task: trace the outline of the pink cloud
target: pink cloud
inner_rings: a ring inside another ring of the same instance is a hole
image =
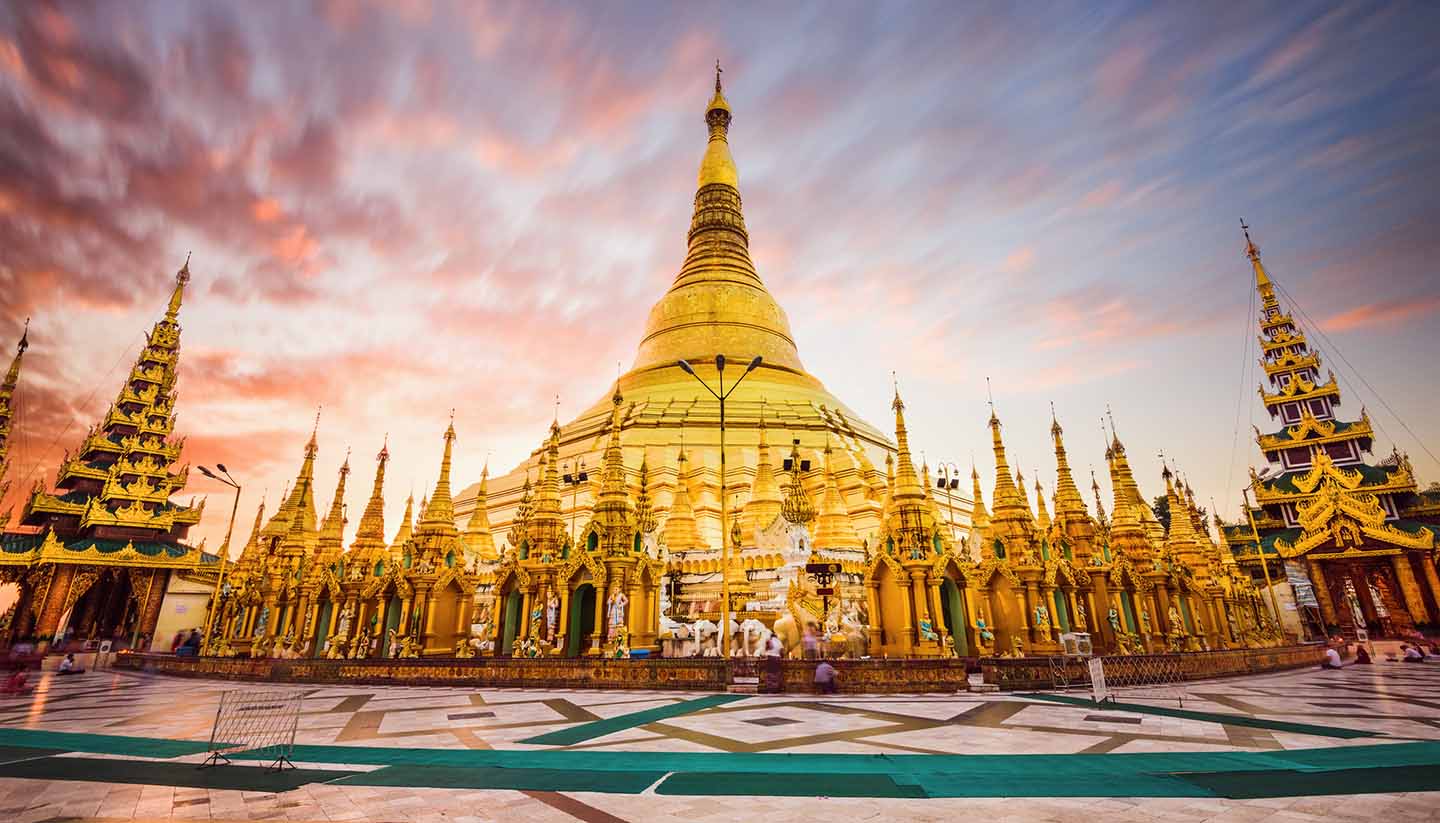
[[[1328,331],[1349,331],[1366,328],[1381,327],[1392,329],[1440,310],[1440,295],[1418,299],[1393,300],[1362,305],[1349,310],[1332,315],[1321,322],[1322,328]]]

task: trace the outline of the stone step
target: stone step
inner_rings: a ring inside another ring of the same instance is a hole
[[[969,691],[979,693],[995,693],[999,691],[998,685],[992,684],[981,683],[979,684],[971,684],[969,687]]]
[[[759,694],[759,687],[758,683],[754,684],[732,684],[727,689],[727,693],[740,694]]]
[[[732,676],[731,681],[732,684],[743,684],[747,685],[752,684],[759,684],[760,680],[759,676]]]

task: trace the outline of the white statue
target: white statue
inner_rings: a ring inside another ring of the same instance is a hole
[[[609,613],[609,625],[612,635],[625,625],[626,609],[628,602],[628,598],[621,589],[616,589],[609,599],[608,603]]]
[[[549,594],[546,604],[545,614],[546,630],[547,639],[553,641],[555,637],[558,622],[560,605],[560,599],[552,590]]]

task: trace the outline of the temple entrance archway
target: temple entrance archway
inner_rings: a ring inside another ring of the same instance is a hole
[[[962,657],[970,655],[970,647],[967,621],[965,616],[964,593],[951,578],[947,577],[942,581],[940,589],[941,609],[941,616],[946,632],[953,638],[957,655]]]
[[[500,629],[501,647],[495,651],[498,656],[511,656],[521,619],[522,599],[520,592],[512,589],[504,596],[503,606],[500,610],[501,622]]]
[[[595,625],[596,594],[594,584],[586,582],[579,585],[571,595],[566,635],[565,657],[579,657],[588,646],[588,641]]]

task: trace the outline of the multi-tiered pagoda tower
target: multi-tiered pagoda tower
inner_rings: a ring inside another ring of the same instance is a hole
[[[28,347],[28,321],[17,346],[16,353],[0,387],[0,505],[4,504],[10,490],[12,481],[9,477],[10,463],[10,449],[14,412],[14,396],[17,385],[23,357]],[[11,514],[8,509],[0,512],[0,533],[10,521]]]
[[[21,588],[9,629],[11,639],[32,635],[39,641],[124,640],[132,643],[153,633],[171,572],[196,569],[203,559],[216,560],[180,542],[199,520],[204,506],[181,506],[169,499],[185,486],[189,466],[176,468],[185,440],[174,438],[177,366],[181,331],[178,316],[189,275],[188,262],[178,273],[166,313],[147,335],[146,343],[104,418],[90,429],[77,451],[63,458],[52,490],[40,479],[34,486],[15,532],[4,534],[0,574]]]
[[[1269,466],[1261,473],[1251,472],[1255,509],[1247,505],[1249,521],[1225,527],[1226,541],[1258,578],[1262,557],[1273,580],[1285,580],[1285,567],[1308,574],[1325,628],[1353,635],[1358,628],[1374,636],[1398,636],[1440,619],[1440,581],[1433,558],[1440,515],[1440,494],[1420,494],[1409,457],[1395,450],[1381,460],[1371,458],[1375,431],[1363,408],[1358,419],[1340,420],[1341,393],[1333,371],[1321,376],[1321,356],[1308,345],[1306,334],[1279,302],[1275,287],[1246,228],[1246,255],[1251,262],[1260,299],[1260,364],[1267,378],[1260,388],[1261,400],[1278,429],[1265,434],[1256,428],[1256,440]]]

